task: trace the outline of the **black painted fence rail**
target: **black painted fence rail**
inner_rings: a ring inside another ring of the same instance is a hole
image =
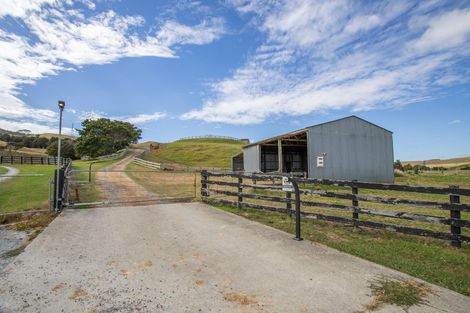
[[[0,164],[20,164],[43,165],[56,165],[57,163],[57,157],[47,156],[49,157],[31,156],[10,156],[0,155]],[[61,162],[59,163],[63,164],[65,159],[61,158]]]
[[[300,216],[353,225],[398,232],[402,233],[450,240],[453,246],[460,247],[462,242],[470,242],[470,236],[462,235],[462,228],[470,228],[470,221],[461,218],[461,212],[470,212],[470,204],[460,204],[460,196],[470,196],[470,189],[463,189],[456,186],[450,186],[445,188],[372,183],[352,181],[339,181],[296,178],[292,178],[299,184],[304,185],[303,189],[299,189],[301,207],[316,207],[353,213],[351,218],[302,211]],[[203,201],[214,202],[240,207],[246,207],[283,213],[292,215],[292,204],[295,200],[290,192],[283,192],[280,183],[281,175],[255,175],[235,173],[201,171],[201,193]],[[359,194],[359,188],[369,190],[385,190],[406,193],[421,193],[443,195],[449,195],[449,202],[416,200],[403,198],[375,196]],[[412,227],[359,219],[359,214],[372,215],[387,218],[401,219],[436,224],[450,225],[449,233]],[[449,217],[436,216],[403,211],[392,211],[381,208],[359,207],[359,201],[392,205],[411,206],[417,208],[429,208],[449,211]],[[306,195],[313,195],[321,197],[351,200],[351,205],[321,202],[302,199]],[[351,193],[311,189],[304,189],[308,186],[317,186],[319,185],[328,186],[351,187]],[[242,201],[245,198],[284,204],[286,208]],[[257,190],[265,190],[285,193],[285,197],[255,193]],[[217,198],[217,195],[231,196],[236,197],[237,201]],[[221,190],[210,187],[217,186],[233,187],[233,190]],[[243,181],[248,179],[252,181],[251,185]],[[254,190],[254,193],[244,192],[244,190]],[[233,181],[222,180],[229,178]],[[259,180],[263,184],[258,184]]]

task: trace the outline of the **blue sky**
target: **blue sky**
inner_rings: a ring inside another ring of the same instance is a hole
[[[470,3],[466,1],[321,1],[305,0],[277,1],[245,1],[241,0],[209,1],[16,0],[0,0],[0,128],[15,130],[28,129],[37,133],[54,131],[57,127],[57,99],[64,99],[68,105],[64,117],[65,132],[70,133],[85,118],[108,117],[132,122],[143,129],[143,140],[171,141],[183,137],[209,134],[230,136],[255,140],[326,121],[354,114],[394,131],[395,157],[403,160],[441,158],[470,155]]]

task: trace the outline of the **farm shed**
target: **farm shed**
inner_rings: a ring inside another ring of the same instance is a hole
[[[249,144],[243,147],[243,154],[235,156],[232,163],[237,171],[243,170],[247,173],[268,172],[287,173],[303,173],[310,178],[341,180],[354,180],[372,182],[393,182],[394,178],[393,161],[394,161],[392,132],[356,116],[350,116],[344,118],[308,127],[285,134]],[[243,169],[242,169],[239,162],[243,162]]]

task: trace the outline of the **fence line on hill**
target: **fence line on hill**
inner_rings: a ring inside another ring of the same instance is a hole
[[[205,135],[201,136],[193,136],[183,137],[177,140],[177,141],[181,140],[198,139],[225,139],[229,140],[242,141],[242,139],[229,136],[225,136],[209,135]]]
[[[203,201],[219,203],[239,207],[243,207],[283,213],[292,215],[292,204],[298,200],[299,207],[320,209],[324,211],[335,212],[339,215],[333,215],[323,212],[316,212],[300,211],[299,216],[310,218],[351,225],[355,227],[363,226],[365,227],[448,240],[456,247],[460,247],[462,242],[470,242],[470,236],[462,234],[462,229],[470,228],[470,220],[462,219],[461,212],[470,212],[470,204],[460,204],[461,196],[470,196],[470,189],[462,189],[457,186],[450,186],[445,188],[374,183],[351,181],[339,181],[299,178],[289,177],[303,188],[298,189],[299,199],[293,198],[293,191],[286,191],[285,186],[281,185],[282,176],[232,173],[201,171],[201,194]],[[450,226],[448,233],[440,230],[413,227],[395,223],[383,222],[384,218],[389,219],[413,221],[425,225],[438,224]],[[440,195],[449,195],[449,202],[401,198],[404,193]],[[358,202],[374,203],[384,205],[398,205],[407,209],[398,211],[388,208],[377,208],[360,206]],[[444,210],[450,212],[447,217],[423,214],[419,212],[420,208],[425,209]],[[372,195],[365,193],[373,193],[378,190],[400,192],[400,198]],[[350,193],[324,190],[325,187],[350,188]],[[315,200],[319,198],[328,198],[336,200],[329,203]],[[338,200],[351,201],[351,205],[337,204]],[[377,217],[380,221],[372,220],[368,217],[361,221],[360,216]],[[265,204],[266,202],[278,204],[277,206]],[[412,207],[419,213],[408,211]],[[344,215],[348,213],[352,213],[351,218]],[[224,189],[217,187],[221,185]],[[251,203],[245,200],[250,199]],[[251,179],[251,183],[246,182]]]

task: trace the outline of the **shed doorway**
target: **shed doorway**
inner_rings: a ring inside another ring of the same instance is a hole
[[[264,142],[260,146],[261,153],[260,158],[260,168],[262,172],[267,173],[276,172],[285,173],[308,174],[307,134],[305,131],[294,134],[292,134],[276,138],[268,142]]]

